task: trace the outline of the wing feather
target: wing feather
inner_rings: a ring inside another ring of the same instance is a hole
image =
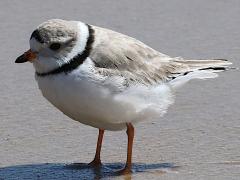
[[[106,76],[121,76],[125,78],[125,84],[129,85],[133,83],[139,83],[143,84],[148,85],[158,84],[164,82],[168,82],[178,77],[186,76],[189,73],[195,71],[210,70],[208,71],[225,70],[228,65],[232,64],[228,61],[220,59],[216,60],[185,60],[178,57],[172,58],[153,49],[148,46],[140,41],[125,35],[106,29],[94,26],[93,25],[95,32],[95,40],[90,57],[95,64],[97,71],[102,74]]]
[[[135,39],[125,35],[106,29],[101,28],[94,26],[95,34],[95,42],[93,46],[93,50],[90,55],[90,57],[94,62],[97,69],[102,74],[110,76],[119,75],[123,76],[129,84],[136,82],[146,84],[153,84],[158,83],[169,80],[169,75],[176,70],[176,66],[181,64],[172,61],[172,58],[153,49],[141,42]]]

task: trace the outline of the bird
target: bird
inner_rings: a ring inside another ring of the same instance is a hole
[[[127,174],[132,172],[132,152],[135,129],[134,125],[139,122],[161,117],[167,112],[168,107],[174,103],[174,92],[191,79],[205,79],[218,77],[217,73],[229,69],[232,63],[224,59],[186,59],[179,57],[171,57],[152,48],[140,41],[134,38],[115,31],[78,21],[55,19],[50,19],[37,26],[32,33],[29,41],[30,49],[15,59],[15,63],[31,62],[35,70],[35,79],[42,94],[47,100],[68,117],[83,124],[98,128],[98,137],[96,151],[94,159],[88,164],[93,167],[99,167],[102,165],[101,156],[101,150],[103,138],[105,130],[114,131],[126,130],[128,138],[127,153],[127,158],[126,163],[123,169],[119,170],[119,174]]]

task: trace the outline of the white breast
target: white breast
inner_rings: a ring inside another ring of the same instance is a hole
[[[109,78],[98,75],[94,70],[92,61],[88,58],[78,69],[68,74],[51,75],[46,77],[40,77],[36,76],[36,79],[44,97],[65,114],[75,120],[87,125],[108,130],[120,130],[126,127],[126,122],[132,122],[132,123],[162,115],[166,112],[167,108],[173,101],[171,90],[167,85],[161,85],[153,87],[137,86],[130,87],[124,90],[122,84],[123,80],[122,77],[115,77]]]

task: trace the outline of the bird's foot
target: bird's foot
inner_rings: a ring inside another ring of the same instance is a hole
[[[132,172],[132,171],[131,167],[126,166],[125,168],[116,172],[116,174],[121,175],[125,175],[133,173]]]
[[[102,165],[101,160],[99,159],[95,159],[89,163],[88,166],[93,167],[95,168],[103,166]]]

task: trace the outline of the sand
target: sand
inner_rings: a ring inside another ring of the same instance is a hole
[[[126,132],[106,132],[103,145],[102,158],[104,165],[102,169],[96,170],[87,167],[80,169],[67,168],[66,165],[74,162],[86,163],[93,159],[95,149],[98,130],[73,121],[65,116],[46,101],[41,95],[34,78],[34,71],[31,64],[14,64],[16,57],[29,48],[28,41],[31,32],[40,23],[51,18],[58,18],[78,20],[113,29],[137,38],[164,53],[174,56],[196,59],[213,58],[226,58],[233,62],[235,67],[240,67],[240,1],[236,0],[180,0],[157,0],[131,0],[114,1],[110,0],[98,1],[84,1],[74,0],[64,1],[56,0],[36,1],[24,0],[0,1],[0,36],[1,42],[0,57],[0,179],[102,179],[185,179],[197,180],[201,179],[236,180],[240,178],[240,91],[239,70],[233,70],[220,74],[219,78],[206,81],[191,81],[176,93],[176,102],[169,110],[165,117],[141,123],[136,126],[136,135],[133,154],[134,172],[131,176],[115,176],[114,171],[122,167],[126,157]]]

